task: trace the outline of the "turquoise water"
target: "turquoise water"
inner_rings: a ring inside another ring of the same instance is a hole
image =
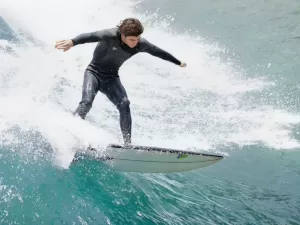
[[[261,3],[245,1],[224,2],[218,1],[143,1],[135,5],[130,1],[118,2],[110,1],[79,3],[66,13],[71,2],[55,2],[43,6],[34,0],[22,5],[17,1],[8,0],[3,3],[0,34],[0,75],[1,91],[0,130],[1,134],[0,161],[0,224],[300,224],[300,200],[299,189],[300,181],[299,122],[298,54],[299,26],[298,2],[265,1]],[[145,55],[133,58],[121,70],[122,81],[129,93],[134,121],[134,143],[180,148],[222,153],[226,158],[218,163],[202,169],[183,173],[165,174],[145,174],[117,172],[103,164],[88,160],[70,165],[75,151],[89,144],[104,146],[109,143],[121,142],[117,111],[103,96],[98,95],[86,122],[72,117],[67,113],[76,107],[80,97],[83,71],[90,59],[94,45],[81,46],[67,53],[59,53],[53,49],[53,43],[58,39],[72,37],[78,33],[115,25],[121,19],[130,15],[139,16],[147,26],[145,36],[187,62],[188,68],[178,69],[169,64]]]

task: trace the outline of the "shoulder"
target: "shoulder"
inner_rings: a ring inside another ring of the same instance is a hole
[[[146,46],[151,45],[150,41],[149,41],[145,38],[141,37],[139,42],[141,46]]]
[[[140,38],[139,45],[139,49],[140,51],[144,51],[152,47],[153,46],[152,43],[151,43],[145,38]]]
[[[117,33],[117,28],[108,28],[104,29],[97,31],[97,36],[99,36],[103,39],[114,39],[116,37]]]

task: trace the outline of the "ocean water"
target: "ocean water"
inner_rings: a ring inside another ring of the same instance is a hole
[[[35,0],[24,2],[13,0],[2,0],[0,8],[0,141],[0,224],[215,224],[300,224],[300,154],[299,125],[300,121],[298,64],[299,58],[299,3],[295,1],[286,2],[278,1],[237,1],[229,2],[200,0],[187,2],[166,0],[122,1],[99,1],[79,2],[54,0],[46,3]],[[190,172],[167,174],[146,174],[118,172],[106,166],[88,159],[77,164],[70,164],[75,153],[89,145],[103,147],[110,143],[122,143],[117,110],[103,95],[98,94],[85,122],[71,115],[70,111],[75,109],[81,97],[81,88],[84,70],[91,59],[95,44],[82,45],[63,53],[54,49],[55,40],[71,38],[78,34],[114,26],[121,20],[130,16],[138,17],[145,25],[145,37],[187,63],[187,68],[181,68],[146,54],[135,56],[124,64],[119,73],[130,99],[133,118],[133,143],[137,144],[186,149],[222,154],[225,159],[211,166]]]

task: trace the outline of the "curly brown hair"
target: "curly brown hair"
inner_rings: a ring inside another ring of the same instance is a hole
[[[126,36],[138,36],[142,34],[144,30],[144,28],[140,21],[138,19],[134,18],[127,18],[121,21],[119,26],[118,27],[122,35],[123,33]]]

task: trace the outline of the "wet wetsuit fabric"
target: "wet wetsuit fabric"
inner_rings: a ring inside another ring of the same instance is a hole
[[[85,72],[82,93],[82,98],[74,114],[77,113],[83,120],[91,108],[97,92],[99,91],[106,95],[111,102],[116,106],[120,114],[120,125],[125,144],[131,144],[131,129],[132,123],[129,104],[130,104],[125,90],[119,78],[119,69],[123,63],[134,55],[140,52],[145,52],[178,65],[182,63],[169,53],[151,43],[142,37],[136,47],[131,48],[121,41],[121,36],[118,28],[111,28],[89,33],[84,33],[72,39],[74,46],[87,43],[99,42],[98,43],[94,51],[93,57]]]

